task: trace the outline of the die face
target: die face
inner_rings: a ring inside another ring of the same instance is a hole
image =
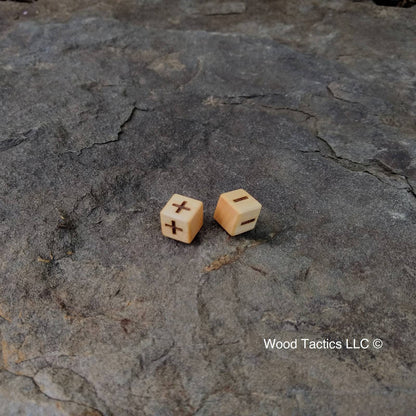
[[[182,221],[178,221],[173,219],[167,215],[161,214],[161,226],[162,234],[167,237],[180,241],[187,243],[191,242],[190,241],[190,235],[188,223]]]
[[[162,212],[170,217],[179,221],[182,221],[189,222],[203,205],[201,201],[178,194],[174,194],[170,199],[162,210]]]
[[[260,203],[252,197],[252,196],[242,189],[228,192],[221,195],[218,202],[214,217],[229,234],[233,236],[252,230],[255,226],[262,207]]]
[[[236,217],[236,212],[231,205],[228,200],[221,195],[219,198],[216,209],[214,215],[214,219],[232,236],[235,227]]]
[[[228,201],[229,204],[232,208],[234,210],[240,214],[244,214],[251,211],[260,211],[262,206],[259,202],[243,189],[239,189],[237,190],[228,192],[221,195],[224,199]]]
[[[257,208],[252,210],[245,212],[236,216],[236,220],[234,226],[233,235],[237,235],[251,230],[255,228],[260,212],[261,208]]]
[[[162,234],[167,237],[183,242],[188,243],[192,242],[192,241],[202,226],[203,222],[203,206],[202,202],[188,197],[177,194],[174,194],[165,206],[160,213]]]

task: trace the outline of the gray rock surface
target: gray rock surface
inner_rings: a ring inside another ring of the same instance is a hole
[[[0,328],[1,342],[0,415],[175,415],[410,415],[416,411],[415,343],[416,233],[416,8],[382,8],[370,2],[335,1],[221,2],[158,2],[39,2],[28,4],[0,2],[0,91],[2,120],[0,124]],[[164,238],[159,231],[159,211],[174,191],[205,201],[205,226],[190,246]],[[264,204],[256,230],[231,239],[212,219],[218,194],[241,186]],[[382,338],[384,345],[380,350],[265,350],[263,338],[302,339]]]

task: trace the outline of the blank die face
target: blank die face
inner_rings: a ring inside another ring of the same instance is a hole
[[[160,213],[162,234],[167,237],[190,244],[202,226],[203,222],[203,206],[202,202],[194,199],[177,194],[174,194],[165,206]]]
[[[261,209],[262,205],[248,193],[242,189],[236,190],[221,194],[215,211],[214,218],[230,235],[234,236],[245,232],[254,229]]]

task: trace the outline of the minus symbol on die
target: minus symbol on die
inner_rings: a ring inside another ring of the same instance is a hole
[[[233,200],[233,202],[236,202],[234,203],[238,202],[248,199],[248,197],[246,196],[244,196]]]
[[[243,225],[251,223],[255,221],[257,219],[253,218],[242,222],[240,225]]]

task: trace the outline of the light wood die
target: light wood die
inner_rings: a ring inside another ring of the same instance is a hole
[[[174,194],[160,212],[161,226],[162,234],[167,237],[186,243],[190,244],[203,225],[203,204],[201,201],[177,194]]]
[[[227,192],[220,195],[214,215],[214,219],[232,236],[234,236],[251,230],[255,228],[262,206],[261,204],[243,189],[239,189],[233,191]]]

